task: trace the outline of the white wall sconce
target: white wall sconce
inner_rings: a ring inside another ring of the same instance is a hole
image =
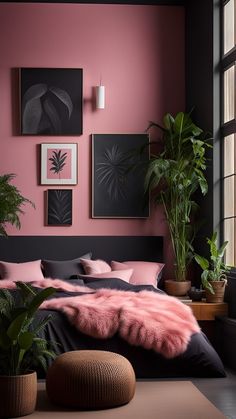
[[[99,109],[105,109],[105,86],[101,85],[97,86],[96,87],[96,108]]]

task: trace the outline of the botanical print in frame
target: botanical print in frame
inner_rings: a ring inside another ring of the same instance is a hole
[[[43,143],[41,146],[41,185],[73,185],[77,184],[77,174],[78,170],[77,163],[77,143],[50,143],[52,144]]]
[[[68,225],[72,225],[72,189],[52,189],[47,191],[47,206],[46,217],[47,215],[46,225],[50,225],[54,226],[59,225],[63,226]]]
[[[92,137],[92,218],[145,218],[149,217],[149,199],[145,199],[144,188],[144,172],[139,168],[144,167],[140,163],[149,159],[149,136],[146,134],[94,134]],[[138,151],[142,146],[144,151],[141,155]],[[137,167],[134,171],[131,169]]]
[[[20,99],[21,121],[21,135],[81,135],[82,131],[83,75],[83,69],[61,68],[21,68],[19,77],[20,81]]]

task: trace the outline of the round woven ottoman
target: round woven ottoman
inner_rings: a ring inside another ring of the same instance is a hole
[[[54,403],[68,407],[82,409],[100,409],[109,408],[125,404],[133,398],[135,390],[135,374],[132,366],[126,358],[118,354],[112,352],[95,350],[82,350],[67,352],[57,357],[49,368],[46,379],[46,388],[49,399]]]

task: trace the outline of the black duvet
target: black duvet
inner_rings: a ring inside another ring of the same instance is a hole
[[[131,363],[135,371],[137,378],[147,378],[188,377],[192,376],[199,377],[225,377],[225,371],[222,363],[217,353],[203,333],[196,333],[192,336],[186,351],[182,354],[172,359],[167,359],[153,350],[148,350],[141,347],[133,346],[126,342],[117,334],[108,339],[96,339],[80,332],[72,325],[69,322],[64,314],[58,311],[52,310],[39,310],[38,316],[41,318],[46,316],[51,313],[52,317],[41,335],[53,344],[54,350],[58,354],[73,350],[91,349],[106,350],[118,353],[126,357]],[[164,292],[151,286],[135,286],[127,283],[119,279],[109,279],[91,280],[86,279],[86,285],[93,289],[108,288],[127,290],[137,292],[148,289],[153,292]],[[57,291],[52,298],[66,296],[71,296],[71,292]],[[83,283],[76,279],[73,282],[78,285]],[[39,375],[42,376],[42,371]]]

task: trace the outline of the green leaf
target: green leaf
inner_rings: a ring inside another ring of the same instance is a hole
[[[176,116],[174,123],[174,131],[177,133],[181,133],[183,128],[184,120],[184,114],[183,112],[179,112]]]
[[[25,308],[25,312],[22,313],[15,318],[10,325],[7,331],[7,334],[8,336],[13,342],[17,340],[18,336],[19,335],[21,331],[26,318],[27,318],[27,311]]]
[[[45,300],[54,293],[55,293],[56,289],[52,288],[53,287],[48,287],[39,292],[33,299],[30,304],[28,308],[28,315],[31,316],[33,315],[38,308],[42,303]]]
[[[34,289],[31,284],[18,281],[17,283],[16,281],[17,288],[21,289],[21,295],[22,295],[24,299],[26,299],[31,296],[31,297],[36,295],[36,293]]]
[[[174,123],[174,119],[171,114],[167,113],[168,114],[164,115],[163,122],[164,122],[164,126],[167,130],[171,131],[172,127]]]
[[[34,335],[33,333],[27,331],[25,332],[20,334],[18,338],[18,342],[21,349],[27,350],[32,346]]]
[[[228,242],[229,241],[225,241],[221,247],[220,248],[218,252],[219,257],[222,258],[223,258],[225,252]]]
[[[11,343],[11,339],[8,336],[5,330],[1,328],[0,333],[0,348],[4,349],[2,350],[7,350],[10,346],[12,342]]]
[[[203,270],[207,270],[209,267],[209,263],[207,259],[197,254],[196,255],[195,253],[194,258],[196,261],[200,266]]]

